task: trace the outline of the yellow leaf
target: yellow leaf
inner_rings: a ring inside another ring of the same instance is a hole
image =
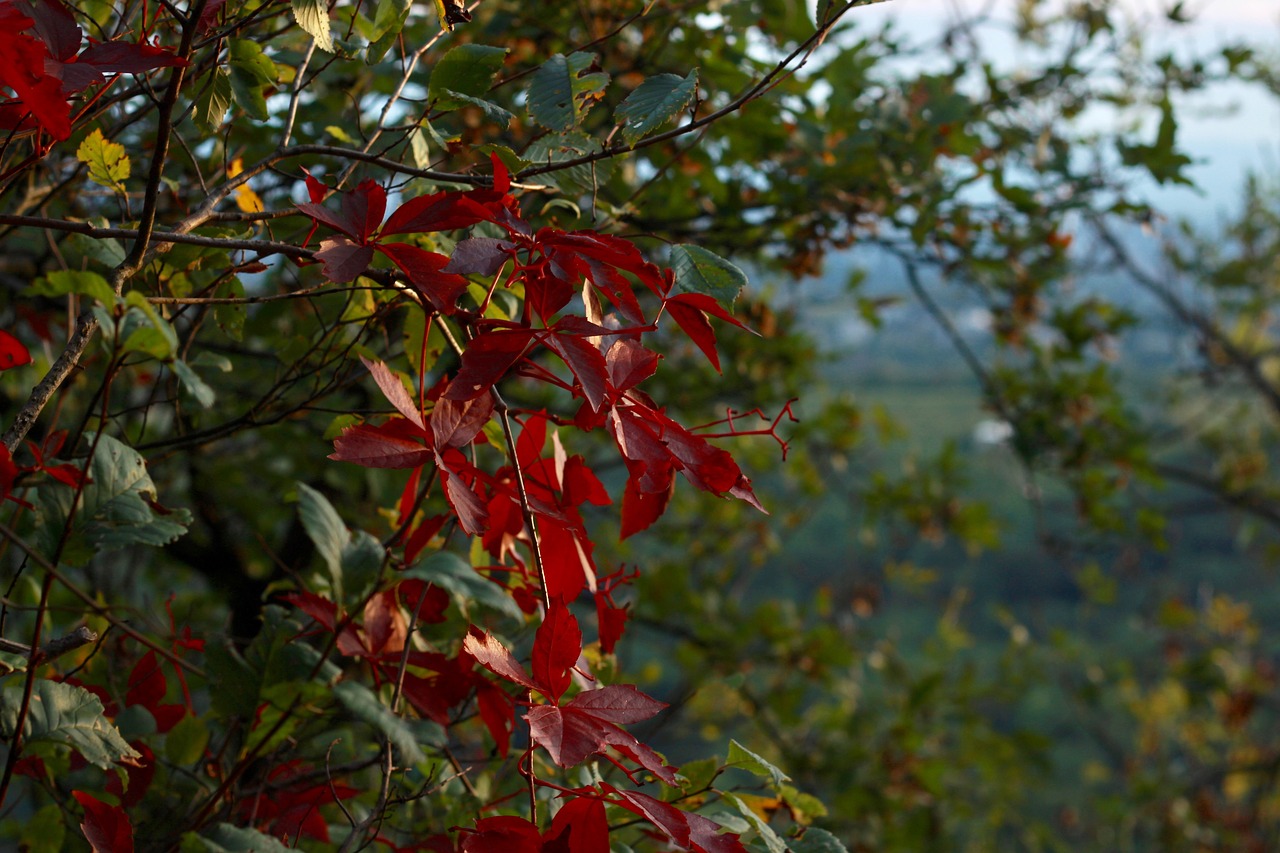
[[[235,199],[237,206],[242,212],[251,213],[258,213],[265,210],[264,204],[258,195],[252,189],[247,182],[236,188]],[[243,172],[243,162],[241,157],[235,157],[228,166],[227,173],[228,178],[234,178]]]

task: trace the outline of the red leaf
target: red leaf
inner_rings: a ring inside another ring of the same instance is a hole
[[[373,180],[366,180],[351,191],[341,194],[341,212],[337,213],[318,203],[306,203],[296,206],[300,212],[345,234],[363,246],[380,223],[385,212],[386,200],[385,190]]]
[[[478,709],[482,720],[493,738],[500,756],[504,758],[509,754],[511,736],[514,730],[515,718],[515,707],[511,697],[491,684],[487,683],[478,686],[476,696]]]
[[[531,655],[532,676],[540,690],[553,702],[557,703],[571,682],[571,669],[577,662],[582,650],[582,634],[576,619],[564,603],[554,602],[536,633]]]
[[[696,813],[686,813],[685,818],[690,828],[690,838],[694,851],[701,853],[747,853],[747,849],[741,842],[737,834],[722,832],[723,827],[708,818]]]
[[[609,828],[606,817],[604,802],[599,799],[587,797],[578,797],[568,801],[557,812],[544,836],[544,851],[558,853],[610,853]]]
[[[582,529],[580,517],[573,526],[557,515],[549,511],[539,513],[540,535],[544,568],[547,582],[547,593],[550,598],[565,601],[573,601],[586,588],[594,588],[595,572],[591,557],[593,545]]]
[[[639,691],[634,685],[616,684],[581,692],[564,706],[600,719],[617,724],[631,724],[649,719],[669,706]]]
[[[189,65],[188,61],[166,49],[141,42],[135,43],[120,41],[110,41],[91,45],[76,58],[76,64],[88,64],[105,73],[142,73],[164,67],[185,67]]]
[[[627,607],[618,607],[610,602],[607,595],[602,591],[597,591],[595,598],[597,613],[598,633],[601,650],[606,654],[612,654],[618,641],[624,633],[625,625],[629,612]]]
[[[30,18],[28,25],[14,27],[13,31],[20,31],[33,24],[34,35],[47,47],[50,57],[56,61],[65,62],[75,56],[80,49],[82,38],[82,31],[71,12],[60,0],[44,0],[37,2],[23,0],[13,4],[12,8]],[[6,20],[2,25],[7,29],[11,27]]]
[[[465,228],[493,218],[488,210],[465,193],[446,191],[414,198],[403,204],[390,216],[381,232],[384,236],[403,233],[426,233]]]
[[[721,368],[716,345],[715,333],[705,315],[695,308],[674,301],[667,302],[666,311],[706,356],[716,370],[720,372]]]
[[[542,841],[536,825],[523,818],[515,816],[497,816],[477,820],[475,832],[467,832],[463,837],[461,847],[463,853],[539,853],[542,848]]]
[[[407,622],[398,604],[396,591],[390,590],[372,595],[366,603],[363,614],[363,629],[367,639],[366,646],[370,656],[400,653],[404,648],[408,633]]]
[[[617,393],[625,392],[656,373],[659,358],[658,354],[642,346],[638,341],[628,338],[618,338],[609,348],[605,356],[610,382]]]
[[[479,664],[505,680],[532,689],[538,689],[538,686],[507,648],[491,635],[472,626],[463,643],[463,649],[474,658]]]
[[[690,829],[686,813],[671,805],[636,791],[614,790],[621,799],[615,803],[646,819],[663,832],[677,845],[686,849],[690,847],[691,839]]]
[[[147,709],[155,720],[158,733],[167,733],[186,713],[186,707],[181,704],[161,704],[167,691],[167,682],[154,651],[148,651],[134,666],[128,679],[128,688],[125,699],[126,707],[141,706]]]
[[[406,564],[413,564],[431,540],[442,528],[449,517],[445,515],[437,515],[426,519],[415,529],[406,542],[404,548],[404,556]]]
[[[119,774],[112,774],[107,782],[106,791],[118,797],[121,808],[130,809],[142,800],[152,783],[156,770],[155,753],[144,743],[139,741],[129,744],[142,755],[124,766],[127,785],[121,781]],[[186,711],[182,706],[178,706],[182,710]]]
[[[30,363],[32,359],[28,349],[15,337],[7,331],[0,330],[0,371],[24,365]]]
[[[436,463],[442,475],[445,494],[464,531],[470,535],[479,535],[484,532],[489,517],[483,500],[459,473],[471,466],[458,450],[451,448],[436,454]]]
[[[425,425],[418,407],[397,375],[384,362],[368,359],[361,355],[360,359],[372,376],[385,397],[399,413],[419,429],[425,431]]]
[[[109,805],[81,791],[73,791],[73,796],[85,810],[85,818],[80,827],[85,837],[91,845],[95,853],[132,853],[134,847],[132,826],[123,808]]]
[[[494,409],[493,395],[487,394],[471,400],[462,401],[444,398],[437,401],[431,413],[431,426],[434,446],[438,449],[449,447],[463,447],[472,441],[491,417]]]
[[[366,424],[359,424],[344,428],[343,432],[334,442],[335,452],[327,458],[337,461],[345,461],[371,468],[415,468],[430,461],[434,455],[432,451],[413,439],[403,435],[401,430],[392,426],[396,420],[377,427]]]
[[[567,332],[555,332],[546,336],[545,344],[557,354],[569,367],[593,411],[599,411],[604,401],[608,387],[607,368],[605,359],[597,346],[581,335]]]
[[[444,621],[450,598],[445,590],[435,585],[416,579],[400,582],[396,589],[404,605],[404,610],[410,614],[416,614],[416,621],[420,624],[431,624]]]
[[[503,329],[481,334],[470,342],[461,359],[461,368],[452,380],[442,396],[447,399],[470,400],[488,392],[524,354],[533,335],[533,331],[526,329]]]
[[[303,167],[302,170],[305,175],[305,184],[311,204],[319,205],[326,198],[331,189],[323,182],[312,175],[310,171]],[[208,4],[213,6],[213,1]]]
[[[495,193],[506,194],[510,191],[510,176],[507,167],[500,157],[495,153],[491,153],[491,160],[494,172],[492,189]]]
[[[465,275],[474,274],[493,276],[511,257],[515,244],[508,240],[484,237],[471,237],[458,242],[453,253],[443,271]]]
[[[444,313],[452,313],[455,309],[456,301],[467,286],[466,279],[451,272],[443,272],[449,261],[446,256],[403,243],[378,243],[375,248],[391,259],[404,274],[414,288],[427,297],[433,306]]]
[[[323,263],[323,272],[326,278],[335,283],[346,283],[352,281],[367,270],[374,256],[374,248],[366,245],[358,245],[345,237],[335,236],[326,238],[320,242],[320,250],[315,253],[314,257]]]
[[[348,223],[353,237],[362,243],[368,242],[369,238],[382,222],[386,207],[386,193],[382,186],[368,178],[359,184],[355,189],[342,195],[341,206],[344,221]]]
[[[40,127],[59,140],[69,139],[71,131],[69,106],[62,94],[61,83],[57,78],[46,73],[45,64],[48,55],[46,47],[43,43],[25,34],[6,29],[0,29],[0,88],[7,86],[12,89],[19,103],[13,105],[19,116],[23,113],[30,112]]]

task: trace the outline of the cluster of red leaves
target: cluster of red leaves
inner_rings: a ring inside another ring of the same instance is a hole
[[[482,536],[493,525],[491,485],[459,450],[472,442],[493,413],[496,385],[514,373],[558,386],[582,401],[573,423],[582,430],[608,428],[630,473],[622,500],[623,537],[645,529],[664,513],[678,472],[699,489],[746,500],[759,508],[750,484],[730,455],[674,421],[637,386],[656,372],[660,356],[641,342],[661,316],[670,316],[717,365],[715,337],[707,316],[742,325],[710,296],[676,291],[673,273],[647,262],[630,241],[591,231],[534,230],[521,216],[504,165],[494,156],[494,188],[443,192],[413,198],[384,221],[387,192],[371,180],[342,195],[340,213],[321,203],[327,188],[308,177],[312,202],[298,206],[301,212],[341,233],[323,240],[317,256],[331,281],[347,282],[366,272],[379,252],[391,260],[400,274],[436,312],[456,316],[470,333],[458,372],[431,392],[432,411],[426,418],[393,373],[381,365],[367,364],[384,395],[400,415],[379,425],[362,424],[348,429],[336,440],[333,458],[369,467],[414,468],[433,462],[441,473],[445,493],[464,531]],[[522,286],[524,310],[517,321],[461,311],[457,303],[470,275],[492,277],[490,288]],[[485,221],[505,230],[507,238],[473,237],[461,240],[450,257],[389,238],[465,228]],[[567,368],[568,379],[534,360],[539,350],[551,351]],[[658,299],[653,321],[646,318],[635,284]],[[611,304],[627,327],[605,316],[604,303]],[[564,313],[576,296],[581,300],[583,314]],[[565,591],[571,597],[583,588],[570,580]]]
[[[49,460],[57,457],[66,439],[66,432],[59,431],[48,434],[40,445],[30,441],[25,443],[34,461],[28,465],[19,465],[6,446],[0,443],[0,503],[9,499],[30,510],[32,505],[12,492],[19,477],[25,475],[45,474],[57,481],[72,488],[79,488],[84,478],[84,472],[71,463],[50,464]]]
[[[69,99],[88,88],[105,82],[117,75],[143,73],[163,67],[185,66],[187,61],[169,51],[143,42],[114,41],[90,42],[81,50],[84,34],[69,8],[59,0],[0,0],[0,90],[7,89],[13,95],[0,101],[0,129],[15,131],[37,128],[58,140],[70,138],[73,121]]]
[[[563,769],[595,759],[611,762],[637,785],[645,773],[670,786],[679,785],[675,768],[623,727],[648,720],[667,706],[628,684],[598,685],[582,663],[583,633],[569,606],[587,591],[594,596],[601,649],[610,653],[623,632],[627,613],[614,594],[636,576],[623,570],[600,576],[582,508],[611,504],[610,495],[582,457],[567,453],[552,421],[585,431],[606,428],[628,470],[621,503],[623,538],[649,527],[664,513],[679,474],[698,489],[760,505],[732,456],[674,420],[639,387],[656,372],[661,357],[643,342],[668,316],[719,369],[711,317],[742,325],[710,296],[678,291],[674,274],[648,262],[628,240],[598,233],[533,227],[523,219],[504,165],[495,156],[492,188],[440,192],[411,199],[389,214],[386,189],[369,180],[340,195],[337,211],[325,203],[330,189],[307,173],[308,201],[297,208],[314,222],[309,240],[322,225],[337,233],[322,238],[315,257],[333,282],[348,282],[368,272],[380,256],[390,262],[392,278],[419,296],[423,310],[463,330],[458,370],[414,394],[384,362],[362,359],[394,414],[381,422],[348,426],[336,440],[331,458],[368,467],[412,470],[400,502],[401,544],[410,563],[451,518],[494,560],[484,571],[506,588],[525,613],[543,612],[526,668],[503,642],[473,625],[454,657],[409,646],[406,611],[422,622],[442,621],[449,599],[422,581],[406,581],[370,596],[357,616],[322,596],[300,590],[285,598],[320,624],[340,653],[366,662],[376,681],[396,679],[418,713],[447,727],[457,721],[472,700],[500,755],[506,757],[519,719],[528,727],[529,743]],[[572,789],[534,780],[560,791],[564,802],[545,831],[531,821],[512,816],[485,817],[463,832],[460,849],[474,853],[527,850],[602,853],[610,848],[606,805],[632,812],[654,827],[655,835],[680,848],[711,853],[737,853],[745,848],[712,821],[641,793],[607,785]],[[577,400],[571,413],[554,419],[543,411],[510,412],[496,387],[512,375],[549,385]],[[498,414],[521,425],[495,471],[481,466],[486,424]],[[503,237],[468,236],[447,256],[413,244],[414,235],[466,229],[485,222]],[[416,521],[425,470],[434,473],[450,512]],[[485,309],[498,287],[519,289],[524,309],[513,319],[494,318]],[[489,288],[478,311],[459,303],[473,280]]]

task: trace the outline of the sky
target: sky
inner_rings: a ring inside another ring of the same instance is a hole
[[[1280,98],[1269,97],[1244,86],[1221,86],[1181,100],[1179,142],[1197,162],[1188,173],[1203,189],[1200,193],[1183,188],[1151,188],[1152,200],[1172,214],[1202,220],[1210,219],[1234,206],[1245,176],[1250,170],[1280,176]],[[1280,54],[1280,3],[1275,0],[1186,0],[1184,6],[1194,23],[1178,30],[1170,45],[1206,51],[1222,43],[1244,39]],[[1011,19],[1016,0],[893,0],[853,12],[870,25],[892,17],[905,32],[926,36],[951,20],[991,7],[998,16]],[[1121,0],[1121,5],[1142,20],[1160,21],[1172,0]]]

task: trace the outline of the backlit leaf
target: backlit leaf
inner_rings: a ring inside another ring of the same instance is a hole
[[[100,129],[96,129],[81,143],[76,152],[77,159],[88,166],[88,175],[92,181],[108,188],[123,190],[123,182],[130,176],[131,168],[130,160],[123,145],[106,140]]]
[[[671,251],[671,266],[675,274],[675,286],[682,291],[710,296],[725,306],[731,306],[748,282],[746,274],[735,265],[712,252],[696,245],[682,244],[673,247]]]
[[[295,19],[302,28],[315,39],[316,47],[329,53],[334,53],[334,47],[327,3],[323,0],[292,0],[292,8]]]

